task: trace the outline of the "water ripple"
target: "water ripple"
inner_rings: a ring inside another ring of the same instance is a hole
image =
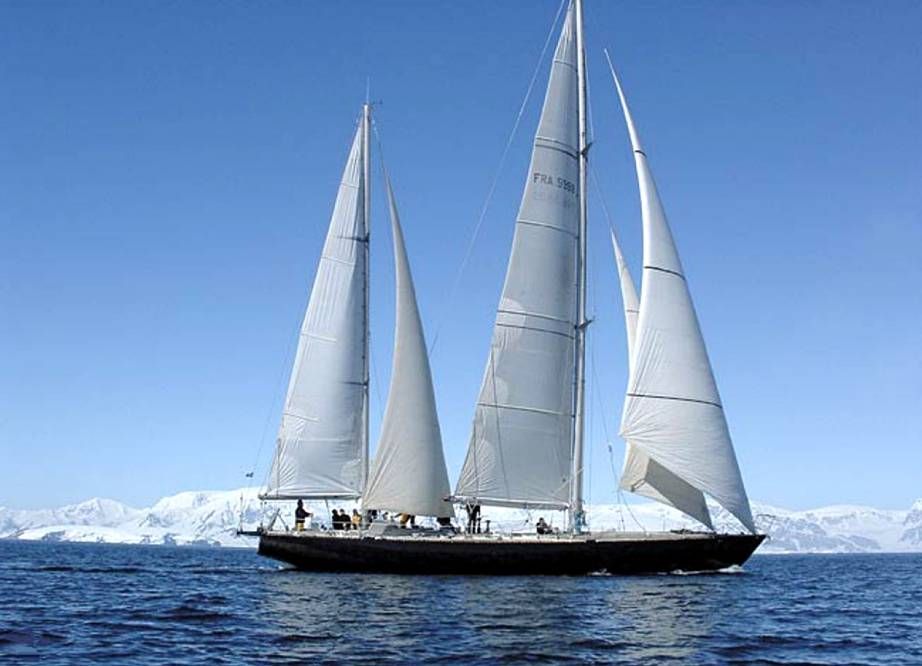
[[[290,570],[239,550],[0,542],[0,661],[50,664],[93,663],[124,664],[351,663],[459,662],[464,663],[750,664],[835,663],[865,664],[922,663],[922,578],[922,556],[898,555],[756,557],[744,568],[708,575],[689,574],[640,577],[593,576],[560,578],[418,577],[309,574]]]

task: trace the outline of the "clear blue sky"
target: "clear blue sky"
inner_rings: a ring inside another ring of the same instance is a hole
[[[178,490],[241,486],[264,438],[260,467],[267,465],[288,365],[354,122],[369,78],[401,212],[428,336],[441,331],[433,366],[449,469],[454,479],[462,462],[546,77],[546,60],[455,299],[447,298],[558,2],[176,3],[6,2],[0,9],[0,506],[44,507],[100,494],[141,505]],[[639,271],[641,247],[637,192],[626,134],[600,49],[608,45],[619,68],[679,243],[751,498],[793,507],[852,502],[902,508],[922,495],[922,8],[920,2],[622,3],[588,0],[586,11],[594,131],[593,163],[634,271]],[[596,192],[591,205],[591,328],[590,500],[614,500],[605,428],[620,468],[623,445],[615,438],[627,366],[615,271]],[[373,426],[376,433],[390,368],[393,312],[391,250],[380,186],[375,193],[373,267]]]

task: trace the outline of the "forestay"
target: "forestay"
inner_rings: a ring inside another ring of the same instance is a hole
[[[488,504],[566,508],[569,502],[573,428],[574,336],[576,309],[576,262],[578,219],[578,125],[575,14],[571,5],[557,45],[526,184],[516,224],[510,260],[495,323],[488,360],[475,413],[469,447],[456,490],[456,496]]]
[[[629,384],[622,416],[621,436],[668,471],[712,497],[752,532],[755,528],[716,384],[686,280],[666,217],[619,82],[615,77],[633,149],[640,192],[643,224],[643,282]]]
[[[356,132],[344,171],[302,327],[284,406],[275,455],[267,481],[266,497],[331,497],[354,498],[361,494],[364,453],[363,419],[364,413],[364,356],[367,351],[364,290],[366,275],[366,255],[367,229],[363,203],[364,185],[364,122]]]
[[[713,527],[710,516],[703,493],[686,482],[652,459],[630,441],[626,441],[625,459],[620,481],[620,488],[656,500],[676,508],[709,527]],[[639,310],[639,303],[635,286],[613,230],[611,239],[619,276],[625,320],[629,365],[629,370],[632,363]]]
[[[364,509],[378,509],[410,514],[443,517],[453,516],[452,504],[446,500],[450,491],[425,340],[400,222],[390,182],[385,177],[393,233],[396,285],[396,319],[394,352],[390,387],[381,429],[381,434],[363,502]]]

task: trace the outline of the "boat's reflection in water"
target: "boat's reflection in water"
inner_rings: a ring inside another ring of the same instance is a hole
[[[743,601],[736,598],[737,575],[618,577],[481,577],[312,574],[280,569],[262,577],[265,585],[259,593],[259,616],[266,624],[269,642],[284,642],[292,655],[322,655],[347,661],[360,646],[363,655],[376,655],[380,660],[445,654],[480,659],[542,657],[548,659],[614,660],[629,663],[674,661],[691,663],[714,642],[715,618],[725,614],[728,607]]]

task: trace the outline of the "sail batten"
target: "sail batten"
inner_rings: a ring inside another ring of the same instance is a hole
[[[367,489],[362,501],[363,508],[444,518],[453,516],[452,504],[445,499],[451,494],[443,450],[428,355],[403,235],[396,204],[389,179],[385,176],[394,243],[396,289],[396,319],[394,353],[390,387],[377,450],[370,472]]]
[[[527,179],[517,219],[513,243],[480,393],[476,404],[470,443],[454,495],[492,505],[569,507],[573,453],[574,338],[576,325],[577,250],[579,209],[578,122],[575,14],[570,6],[554,56]]]
[[[708,512],[699,494],[704,493],[712,497],[752,532],[756,530],[705,345],[678,252],[651,172],[619,80],[612,67],[612,74],[619,96],[632,145],[640,193],[643,228],[643,282],[630,365],[630,376],[621,421],[621,435],[629,445],[622,485],[642,494],[645,482],[653,487],[652,495],[665,496],[655,479],[678,477],[682,484],[667,485],[681,502],[693,501],[695,506],[680,509],[707,524],[695,511]]]
[[[366,389],[364,359],[367,352],[364,293],[367,276],[367,222],[363,202],[366,191],[364,135],[366,126],[363,122],[356,130],[341,180],[306,311],[303,319],[276,442],[276,450],[266,482],[264,497],[281,499],[294,497],[352,499],[359,497],[363,489],[363,468],[365,457],[363,417]]]

